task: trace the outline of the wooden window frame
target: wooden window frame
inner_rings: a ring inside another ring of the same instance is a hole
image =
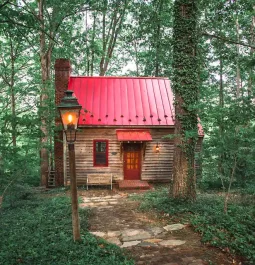
[[[101,139],[97,139],[93,140],[93,166],[96,167],[108,167],[109,150],[109,140]],[[96,143],[98,142],[105,142],[106,144],[106,164],[96,164]]]

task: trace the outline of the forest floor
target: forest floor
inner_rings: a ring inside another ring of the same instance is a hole
[[[135,264],[144,265],[150,264],[155,265],[217,265],[240,264],[232,259],[234,258],[216,248],[202,244],[200,236],[194,232],[188,223],[182,224],[177,221],[179,220],[170,221],[167,216],[161,216],[154,211],[144,212],[139,211],[139,202],[131,199],[133,194],[119,191],[94,190],[88,191],[80,191],[79,194],[82,198],[81,208],[88,207],[91,209],[89,221],[89,229],[91,233],[123,248],[128,255],[135,260]]]

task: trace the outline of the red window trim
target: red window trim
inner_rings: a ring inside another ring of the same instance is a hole
[[[108,167],[108,161],[109,151],[108,153],[109,149],[109,140],[101,139],[94,139],[93,142],[93,166],[96,167]],[[97,165],[96,162],[96,142],[106,142],[106,164],[104,165]]]

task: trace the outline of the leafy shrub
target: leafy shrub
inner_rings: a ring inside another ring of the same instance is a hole
[[[253,183],[247,183],[245,189],[244,187],[241,191],[242,194],[247,195],[254,195],[255,197],[255,184]]]
[[[19,184],[13,184],[9,186],[4,196],[5,207],[9,206],[13,207],[17,207],[23,204],[24,202],[24,200],[30,200],[35,199],[35,196],[36,192],[33,188],[26,184],[23,185]]]
[[[197,201],[193,203],[173,199],[168,197],[168,193],[167,189],[162,189],[157,191],[148,193],[144,195],[141,201],[141,209],[146,210],[153,208],[172,217],[173,216],[179,216],[182,220],[189,221],[196,231],[202,234],[202,242],[211,244],[225,250],[230,250],[231,252],[245,257],[253,264],[255,263],[255,221],[255,208],[254,201],[244,205],[239,200],[239,203],[230,203],[228,207],[228,213],[224,214],[223,210],[224,206],[224,199],[216,194],[202,194],[198,195]]]
[[[62,265],[74,264],[107,265],[131,265],[134,263],[125,257],[117,246],[109,244],[102,240],[96,238],[88,232],[88,223],[87,221],[89,212],[85,209],[80,211],[81,227],[82,240],[79,242],[73,242],[72,233],[71,214],[70,199],[65,197],[59,197],[47,198],[47,199],[38,197],[32,200],[24,200],[22,205],[18,208],[5,207],[0,210],[0,232],[1,236],[0,249],[0,264],[6,265],[13,264]]]

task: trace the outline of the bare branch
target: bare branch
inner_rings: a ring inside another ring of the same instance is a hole
[[[255,46],[254,46],[240,42],[230,39],[216,35],[207,33],[202,33],[203,36],[208,36],[206,37],[212,38],[219,39],[225,42],[232,44],[237,44],[242,46],[251,48],[255,49]]]
[[[7,0],[7,1],[0,5],[0,10],[2,8],[9,3],[10,3],[9,0]]]

